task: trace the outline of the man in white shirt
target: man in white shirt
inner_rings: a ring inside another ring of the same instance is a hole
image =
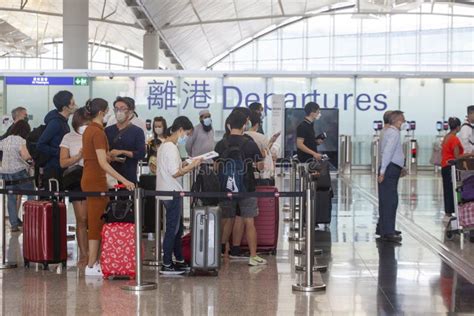
[[[474,105],[471,105],[467,107],[467,118],[466,122],[462,125],[460,132],[460,136],[459,137],[463,146],[465,154],[466,153],[474,153]]]

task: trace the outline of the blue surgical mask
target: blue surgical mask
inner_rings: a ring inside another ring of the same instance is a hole
[[[209,116],[209,118],[205,118],[203,121],[203,123],[204,125],[209,127],[210,126],[212,125],[212,120]]]
[[[188,138],[188,136],[186,135],[184,135],[178,138],[178,144],[183,145],[185,145]]]

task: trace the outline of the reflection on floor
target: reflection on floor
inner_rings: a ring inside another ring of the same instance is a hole
[[[246,262],[234,262],[224,261],[219,277],[160,277],[152,268],[145,268],[144,279],[157,282],[158,290],[136,294],[124,291],[119,288],[126,281],[101,281],[85,279],[82,271],[77,271],[74,265],[76,250],[74,241],[68,243],[70,258],[67,271],[60,274],[50,271],[20,268],[0,271],[2,315],[30,314],[41,315],[79,315],[100,313],[122,315],[138,314],[149,315],[157,314],[170,315],[244,315],[252,313],[264,315],[313,314],[333,313],[382,314],[403,313],[474,312],[474,286],[443,262],[436,253],[425,247],[408,232],[404,231],[403,246],[397,246],[376,242],[374,234],[377,211],[374,200],[368,196],[375,193],[372,177],[364,174],[353,174],[349,179],[334,179],[335,196],[332,222],[328,230],[317,230],[316,246],[324,250],[324,255],[317,257],[318,264],[329,264],[328,272],[321,274],[315,273],[316,280],[327,284],[327,291],[309,294],[292,292],[291,285],[302,277],[302,273],[296,273],[294,267],[301,259],[293,256],[294,248],[300,246],[288,242],[289,226],[281,220],[279,250],[276,257],[270,256],[268,266],[255,268],[247,266]],[[400,213],[417,221],[435,236],[442,236],[440,225],[440,192],[435,180],[426,175],[420,175],[416,178],[404,180],[401,185],[403,191]],[[21,262],[21,233],[8,236],[8,256],[10,260]],[[467,242],[464,251],[472,251],[472,245]],[[280,218],[286,217],[289,213],[282,212]],[[284,187],[289,187],[286,180]]]

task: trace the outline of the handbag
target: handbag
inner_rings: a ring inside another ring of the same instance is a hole
[[[134,223],[134,204],[132,200],[128,199],[126,200],[113,200],[109,202],[104,213],[101,217],[106,223]]]
[[[79,165],[74,165],[67,169],[63,172],[62,183],[62,185],[63,189],[68,190],[74,189],[78,187],[79,186],[80,188],[80,184],[83,172],[83,167]]]

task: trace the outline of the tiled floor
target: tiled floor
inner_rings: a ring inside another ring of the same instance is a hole
[[[373,198],[375,183],[369,175],[355,173],[348,179],[334,181],[336,195],[334,201],[333,220],[328,230],[317,230],[316,247],[324,249],[324,256],[317,257],[319,264],[328,264],[328,273],[314,273],[316,282],[326,282],[326,291],[308,294],[293,292],[291,287],[304,275],[295,271],[294,265],[302,259],[292,256],[296,244],[287,242],[290,227],[281,220],[279,251],[276,256],[269,256],[269,265],[262,268],[251,268],[244,262],[224,262],[218,277],[160,277],[155,270],[147,267],[144,271],[144,280],[157,282],[158,289],[137,294],[124,291],[119,287],[127,281],[104,281],[86,280],[74,266],[75,243],[69,242],[71,257],[67,271],[60,274],[50,271],[19,268],[0,271],[2,315],[94,315],[98,314],[123,315],[141,314],[146,315],[281,315],[352,314],[356,315],[393,314],[427,314],[453,312],[474,312],[474,286],[441,261],[438,255],[424,246],[405,230],[403,246],[396,246],[376,242],[374,234],[377,210]],[[433,238],[442,236],[440,225],[440,190],[432,176],[420,174],[415,178],[404,180],[401,184],[402,195],[400,213],[418,223],[433,234]],[[21,261],[21,233],[8,237],[8,259]],[[472,244],[467,243],[464,252],[472,252]],[[281,212],[281,219],[289,214]]]

